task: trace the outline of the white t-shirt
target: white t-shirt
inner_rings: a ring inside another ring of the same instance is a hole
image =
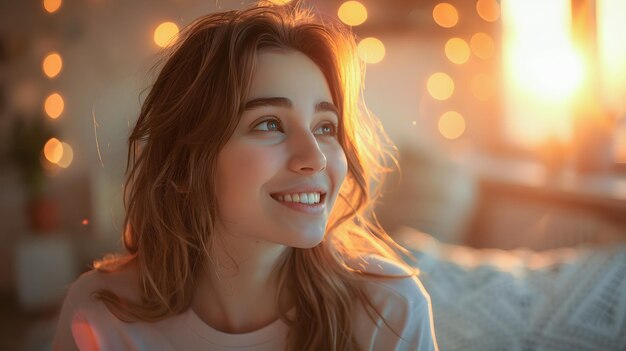
[[[82,275],[71,287],[63,305],[55,338],[55,350],[107,351],[132,350],[205,350],[273,351],[285,349],[288,327],[280,319],[256,331],[242,334],[229,334],[217,330],[202,321],[191,308],[181,314],[154,323],[142,322],[126,323],[116,318],[101,301],[93,300],[90,296],[93,291],[103,288],[110,290],[124,297],[138,297],[138,284],[130,272],[103,273],[91,271]],[[408,278],[372,278],[366,284],[366,291],[372,302],[390,326],[401,335],[402,340],[380,320],[375,324],[360,303],[353,320],[355,337],[363,351],[372,350],[437,350],[430,299],[424,288],[416,277]],[[369,257],[366,271],[394,275],[406,274],[403,269],[391,262],[379,257]]]

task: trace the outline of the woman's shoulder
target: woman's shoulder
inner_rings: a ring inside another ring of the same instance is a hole
[[[356,333],[364,349],[413,350],[437,350],[432,317],[432,310],[429,296],[415,272],[408,267],[387,258],[371,255],[364,258],[359,266],[364,278],[363,289],[369,301],[369,305],[375,309],[375,314],[370,313],[370,309],[365,305],[356,310]]]
[[[431,301],[428,294],[419,280],[417,271],[408,266],[399,263],[393,260],[377,255],[368,255],[362,257],[357,265],[358,269],[365,273],[365,287],[371,298],[375,299],[379,296],[383,300],[400,304],[410,307],[416,304],[421,305],[426,305]]]
[[[139,301],[139,284],[137,270],[135,264],[128,264],[113,271],[106,271],[95,269],[90,270],[82,274],[74,281],[70,287],[67,298],[74,307],[83,306],[93,303],[92,293],[106,289],[124,299],[132,301]]]

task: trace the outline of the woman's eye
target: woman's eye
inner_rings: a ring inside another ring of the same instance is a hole
[[[319,127],[315,134],[330,136],[336,136],[337,132],[337,127],[338,126],[333,123],[327,123]]]
[[[256,125],[253,130],[258,131],[282,131],[282,129],[279,121],[275,119],[269,119],[264,121],[263,121]]]

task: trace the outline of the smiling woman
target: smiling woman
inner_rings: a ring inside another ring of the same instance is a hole
[[[126,349],[173,350],[437,350],[429,298],[414,272],[397,256],[401,250],[378,225],[371,211],[389,161],[387,156],[390,145],[378,121],[360,110],[361,69],[355,54],[354,38],[343,26],[330,19],[322,19],[298,5],[262,6],[204,16],[181,32],[146,99],[129,141],[124,242],[127,253],[97,261],[94,270],[81,276],[71,288],[64,305],[55,340],[55,349],[112,350]]]
[[[347,162],[346,157],[334,131],[339,119],[327,84],[323,74],[313,61],[298,51],[285,49],[280,51],[274,50],[263,50],[258,55],[245,109],[238,126],[218,155],[216,180],[221,218],[228,219],[228,227],[220,231],[242,233],[274,243],[282,244],[290,247],[307,248],[316,246],[324,238],[326,223],[347,172]]]

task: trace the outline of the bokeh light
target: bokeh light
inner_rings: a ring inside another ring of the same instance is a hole
[[[601,69],[602,95],[605,105],[609,109],[626,115],[626,43],[624,40],[624,33],[626,33],[626,1],[622,0],[603,0],[595,2],[597,7],[598,39],[598,57]],[[626,145],[626,138],[624,138],[622,144]],[[625,148],[619,149],[615,150],[625,150],[621,153],[626,153]]]
[[[470,55],[470,51],[469,46],[466,41],[460,38],[451,38],[446,42],[445,47],[445,53],[447,58],[452,62],[456,64],[462,64],[468,61]]]
[[[348,25],[353,26],[357,26],[365,22],[368,16],[367,11],[364,5],[357,1],[346,1],[339,7],[338,12],[338,16],[341,21]]]
[[[175,42],[179,32],[179,28],[175,23],[171,22],[164,22],[157,27],[154,32],[154,41],[158,46],[162,47],[166,47]]]
[[[443,114],[439,119],[438,124],[438,128],[441,135],[448,139],[453,140],[458,138],[464,134],[465,130],[465,121],[461,114],[455,111],[448,111]]]
[[[53,13],[57,11],[60,7],[62,3],[62,0],[44,0],[43,2],[43,6],[45,10],[49,13]]]
[[[86,218],[84,219],[83,219],[81,223],[85,226],[89,224],[89,220]]]
[[[52,78],[56,77],[60,72],[62,68],[62,58],[57,52],[53,52],[48,55],[44,59],[42,64],[42,68],[44,72],[47,77]]]
[[[502,70],[504,109],[505,120],[503,125],[506,138],[513,144],[524,147],[538,147],[551,137],[567,143],[573,139],[573,116],[582,113],[575,110],[586,105],[579,98],[591,95],[585,94],[578,96],[580,89],[589,85],[585,81],[587,62],[585,62],[585,51],[575,43],[572,21],[572,2],[568,0],[557,1],[508,1],[502,8]]]
[[[46,113],[50,118],[55,119],[59,117],[63,113],[64,109],[64,101],[61,95],[57,93],[52,93],[54,94],[49,95],[45,102],[44,108]]]
[[[448,3],[439,3],[434,7],[433,12],[433,18],[436,23],[442,27],[446,28],[450,28],[455,26],[458,22],[459,17],[457,9],[452,5]]]
[[[531,93],[539,96],[543,99],[555,101],[562,101],[570,98],[582,83],[585,73],[585,69],[584,60],[580,54],[572,49],[562,48],[555,48],[552,50],[548,50],[541,52],[533,52],[525,55],[521,53],[517,56],[510,57],[512,75],[519,87]]]
[[[493,56],[495,48],[495,43],[491,36],[487,34],[482,32],[478,32],[473,35],[470,41],[470,46],[473,53],[478,57],[482,59],[487,59]]]
[[[427,82],[427,89],[430,95],[434,98],[438,100],[446,100],[453,94],[454,90],[454,82],[450,76],[442,72],[437,72],[430,76]]]
[[[506,7],[506,18],[503,30],[503,50],[505,74],[519,91],[546,101],[562,102],[568,100],[582,84],[586,71],[584,56],[572,40],[571,10],[569,1],[562,0],[537,3],[524,1],[512,2]],[[507,89],[512,93],[514,89]]]
[[[70,145],[64,142],[62,142],[62,154],[61,158],[57,161],[57,165],[63,168],[68,168],[72,162],[73,160],[73,150]]]
[[[491,76],[483,73],[479,73],[472,78],[471,85],[471,90],[473,95],[479,100],[486,101],[490,99],[494,96],[495,92],[495,85],[494,78]]]
[[[56,138],[50,138],[44,146],[44,155],[46,159],[50,162],[55,164],[59,162],[63,155],[63,146],[61,142]]]
[[[500,18],[500,7],[499,3],[495,0],[478,0],[476,4],[476,10],[480,17],[484,20],[490,22],[494,22]]]
[[[373,37],[369,37],[364,39],[359,42],[357,48],[359,57],[365,62],[372,64],[380,62],[384,58],[385,54],[385,48],[383,43],[378,39]]]

